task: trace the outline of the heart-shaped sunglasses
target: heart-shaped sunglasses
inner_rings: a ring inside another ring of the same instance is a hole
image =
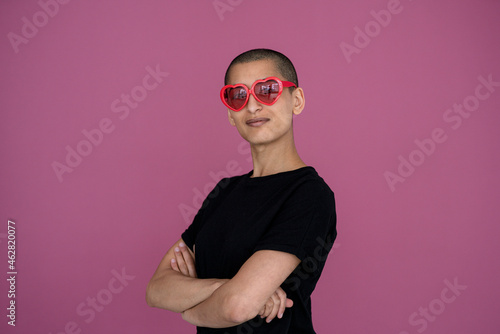
[[[282,81],[276,77],[269,77],[265,79],[255,81],[250,90],[243,84],[227,85],[222,88],[220,94],[221,99],[225,106],[234,111],[239,111],[244,108],[248,101],[251,93],[257,101],[266,105],[272,105],[277,101],[281,94],[284,87],[297,87],[294,83],[287,81]]]

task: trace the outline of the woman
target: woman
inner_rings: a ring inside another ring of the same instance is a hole
[[[148,305],[182,313],[183,319],[197,326],[199,333],[284,333],[314,333],[311,315],[311,294],[319,278],[336,235],[336,218],[333,192],[312,167],[306,165],[299,156],[295,146],[293,134],[293,116],[301,114],[305,104],[304,92],[298,85],[297,76],[293,65],[287,57],[276,51],[265,49],[256,49],[245,52],[234,59],[227,70],[221,98],[228,110],[229,122],[250,145],[254,169],[246,174],[221,180],[207,197],[193,222],[163,258],[148,286],[147,301]]]

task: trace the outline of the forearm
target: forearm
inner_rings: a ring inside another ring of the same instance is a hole
[[[279,295],[270,303],[275,306],[272,312],[266,312],[265,306],[267,302],[276,293],[280,286],[301,261],[294,255],[278,251],[262,250],[255,253],[249,258],[234,277],[215,291],[210,297],[194,307],[183,312],[183,319],[197,326],[216,328],[221,328],[235,326],[252,319],[261,313],[269,315],[267,321],[271,321],[277,314],[280,319],[286,307],[292,307],[294,301],[287,302],[285,291],[279,291]]]
[[[227,280],[217,279],[201,279],[188,277],[171,269],[165,269],[163,273],[152,279],[149,283],[147,289],[147,301],[149,306],[165,309],[176,312],[183,312],[199,304],[211,296],[213,292],[221,286]]]
[[[245,303],[240,302],[245,299],[240,297],[234,289],[235,288],[231,283],[227,283],[202,302],[191,308],[183,312],[183,319],[188,322],[197,326],[213,328],[222,328],[235,326],[254,318],[258,313],[259,309]]]

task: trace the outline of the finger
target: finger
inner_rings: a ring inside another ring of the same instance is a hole
[[[266,306],[265,304],[259,313],[259,315],[261,318],[265,318],[265,314]]]
[[[180,272],[179,267],[178,267],[176,259],[172,258],[174,259],[171,259],[170,263],[171,267],[174,271]]]
[[[266,322],[271,322],[277,315],[279,310],[280,304],[280,299],[279,297],[275,292],[272,297],[273,303],[272,309],[270,311],[266,319]]]
[[[265,313],[266,315],[266,310],[268,302],[266,300],[266,302],[262,307],[259,313],[257,314],[261,316],[261,318],[265,318],[266,317]]]
[[[186,266],[190,277],[192,277],[197,278],[195,266],[195,261],[187,246],[183,243],[182,242],[178,245],[185,261]]]
[[[286,300],[287,302],[286,294],[283,290],[279,289],[281,290],[278,294],[280,298],[279,310],[278,311],[277,316],[280,320],[282,318],[286,307]]]
[[[261,316],[262,319],[265,309],[265,305],[260,311],[258,314],[260,316]]]
[[[286,308],[290,308],[292,307],[294,303],[292,302],[294,301],[288,298],[286,300]]]
[[[278,313],[280,305],[280,299],[276,292],[272,295],[273,305],[272,309],[271,311],[267,317],[266,320],[267,323],[271,322],[276,316]]]
[[[261,317],[264,318],[266,318],[270,313],[272,311],[273,305],[274,304],[272,298],[269,298],[265,305],[264,304],[262,315]]]
[[[290,301],[291,303],[291,300],[287,298],[286,292],[281,288],[279,287],[275,292],[275,293],[279,299],[279,306],[277,314],[277,317],[281,319],[283,316],[284,312],[286,308],[287,302]],[[292,304],[293,306],[293,301]]]
[[[189,276],[189,271],[185,262],[185,260],[182,253],[181,252],[179,247],[176,247],[174,250],[175,257],[179,268],[182,274]]]

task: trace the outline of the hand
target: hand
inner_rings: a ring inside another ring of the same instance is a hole
[[[188,277],[197,278],[197,275],[195,267],[195,260],[193,255],[186,245],[184,243],[180,243],[178,247],[174,249],[175,258],[170,261],[171,268],[175,271],[179,272]]]
[[[287,298],[286,294],[282,288],[278,288],[268,300],[259,313],[262,318],[267,318],[266,321],[268,323],[272,321],[276,316],[281,319],[285,310],[285,308],[289,308],[293,306],[293,301]]]

